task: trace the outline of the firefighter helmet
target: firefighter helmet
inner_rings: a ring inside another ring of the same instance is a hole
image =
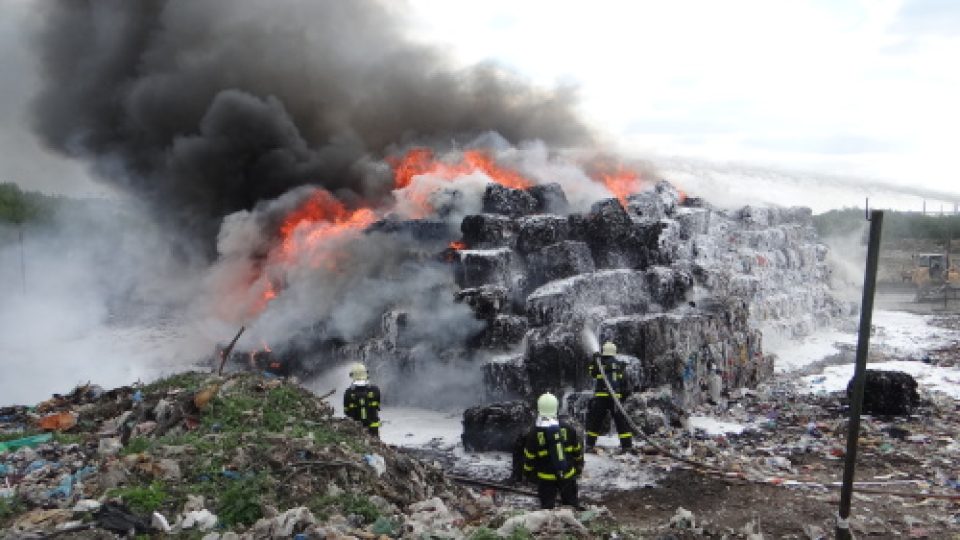
[[[541,395],[537,401],[537,406],[540,416],[551,418],[556,418],[558,413],[558,401],[556,396],[548,392]]]
[[[612,341],[608,341],[603,344],[601,355],[604,356],[617,356],[617,347]]]
[[[356,380],[366,380],[368,376],[366,367],[361,363],[357,363],[352,366],[350,374],[351,379]]]

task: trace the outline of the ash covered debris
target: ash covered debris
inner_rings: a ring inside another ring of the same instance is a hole
[[[811,331],[845,312],[846,307],[831,296],[827,284],[826,248],[818,243],[809,210],[749,207],[733,211],[719,210],[698,199],[686,199],[668,182],[659,182],[651,189],[625,198],[600,200],[581,212],[566,213],[566,195],[557,183],[518,189],[490,183],[482,194],[484,213],[464,215],[460,223],[460,239],[440,220],[384,220],[369,228],[386,236],[400,235],[447,247],[444,264],[452,279],[428,290],[438,297],[449,295],[451,302],[464,308],[478,326],[469,332],[459,323],[459,336],[439,345],[426,329],[441,320],[437,314],[402,305],[400,295],[390,310],[403,314],[404,324],[382,324],[334,347],[323,362],[362,361],[368,365],[396,402],[437,407],[436,396],[405,396],[402,390],[429,372],[431,381],[450,376],[449,398],[459,395],[463,405],[532,398],[545,390],[565,395],[586,391],[591,384],[584,371],[591,352],[582,340],[585,328],[618,345],[623,359],[628,362],[632,390],[667,387],[682,408],[707,401],[712,377],[722,379],[721,392],[753,386],[771,375],[773,359],[763,353],[763,332],[774,330],[796,335]]]

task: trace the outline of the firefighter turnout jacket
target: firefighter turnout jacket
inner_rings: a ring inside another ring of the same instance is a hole
[[[583,470],[583,454],[579,436],[575,428],[569,423],[550,418],[541,417],[527,435],[525,439],[523,453],[523,470],[525,475],[532,480],[551,482],[576,478]]]
[[[344,393],[343,400],[344,414],[349,417],[360,422],[365,427],[374,432],[381,426],[379,415],[381,394],[379,388],[366,381],[360,380],[352,383]]]
[[[610,397],[609,391],[603,380],[603,376],[597,364],[600,362],[611,386],[619,400],[626,397],[627,387],[627,383],[625,369],[625,363],[620,361],[614,356],[602,356],[596,355],[590,363],[588,368],[590,376],[595,380],[595,385],[594,396],[601,397]]]

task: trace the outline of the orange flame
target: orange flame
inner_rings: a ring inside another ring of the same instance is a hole
[[[585,165],[589,175],[594,181],[601,183],[620,201],[621,205],[626,206],[628,197],[651,187],[651,182],[643,177],[641,173],[624,165],[619,159],[609,156],[596,156]]]
[[[361,230],[375,221],[376,215],[374,211],[368,208],[361,208],[351,211],[331,194],[325,190],[317,189],[302,205],[287,215],[280,227],[281,243],[281,256],[287,260],[292,260],[299,253],[305,251],[329,238],[351,230]]]
[[[338,250],[323,249],[327,243],[341,238],[346,234],[359,231],[371,224],[377,217],[374,211],[368,208],[349,209],[326,190],[317,189],[301,204],[285,216],[278,230],[280,238],[278,246],[268,255],[266,260],[253,277],[249,287],[256,299],[250,303],[248,316],[259,314],[279,295],[282,288],[283,279],[276,280],[276,276],[283,276],[288,269],[302,261],[312,266],[336,270],[340,265],[343,254]],[[264,344],[265,350],[269,352],[269,348]]]
[[[514,189],[524,189],[532,186],[533,182],[516,172],[497,165],[493,158],[483,151],[479,150],[470,150],[463,153],[462,160],[458,163],[449,163],[436,160],[430,148],[413,148],[400,158],[388,158],[388,162],[394,167],[394,189],[401,189],[410,185],[414,177],[427,174],[438,176],[447,181],[452,181],[461,176],[468,175],[475,172],[483,172],[495,182]]]
[[[466,243],[461,241],[453,241],[447,246],[451,249],[458,251],[464,249],[468,247]]]

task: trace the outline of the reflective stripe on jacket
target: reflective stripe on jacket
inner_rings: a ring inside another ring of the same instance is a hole
[[[611,386],[615,392],[618,399],[623,397],[623,390],[626,385],[625,364],[612,356],[600,356],[599,359],[603,366],[603,370],[606,374]],[[595,380],[595,388],[594,395],[600,397],[610,397],[609,391],[603,380],[603,375],[597,365],[597,356],[590,360],[588,368],[590,376]]]
[[[351,384],[344,393],[343,401],[344,413],[346,416],[358,421],[365,427],[380,427],[381,423],[379,417],[380,403],[381,395],[378,386],[367,384]]]
[[[540,480],[553,481],[572,478],[578,475],[583,469],[583,459],[582,448],[579,435],[573,426],[565,422],[560,422],[551,426],[537,426],[531,429],[525,439],[523,455],[523,470],[526,475],[535,477]]]

